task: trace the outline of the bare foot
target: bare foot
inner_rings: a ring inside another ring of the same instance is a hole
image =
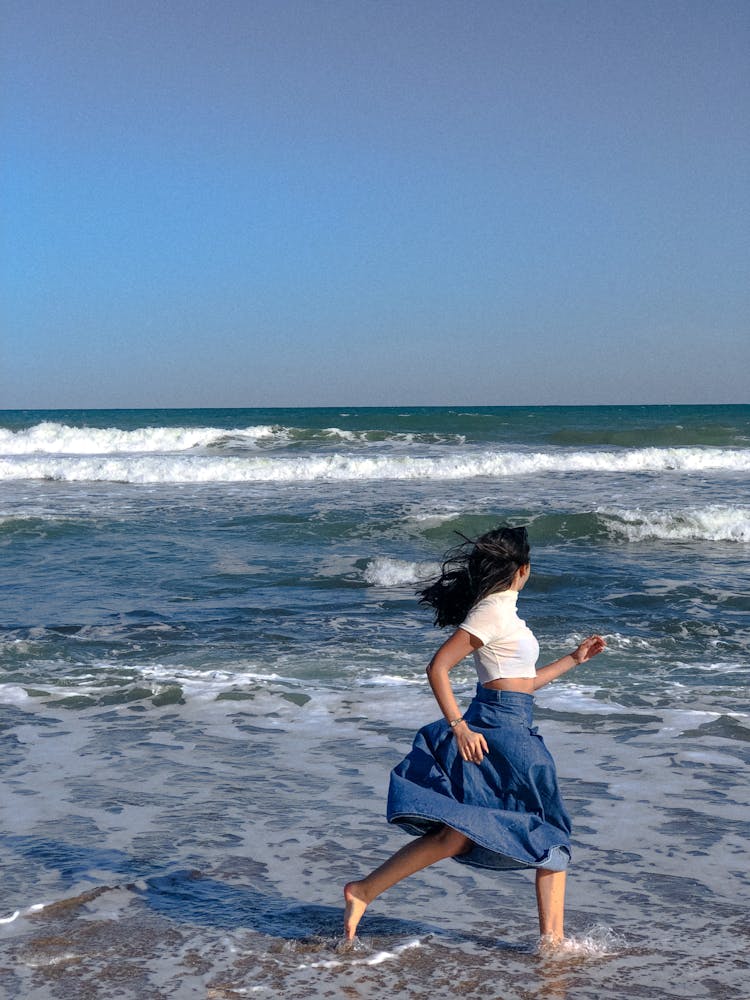
[[[350,941],[354,939],[358,925],[368,905],[366,901],[359,896],[358,889],[360,883],[354,881],[345,885],[344,889],[345,905],[344,924],[345,936]]]

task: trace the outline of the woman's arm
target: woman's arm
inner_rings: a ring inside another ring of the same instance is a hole
[[[600,635],[593,635],[582,641],[573,653],[567,654],[561,658],[537,670],[534,686],[534,690],[541,688],[580,664],[599,654],[607,646],[605,641]]]
[[[483,645],[479,639],[460,627],[436,652],[427,668],[428,681],[440,708],[448,722],[452,723],[461,718],[461,712],[455,698],[448,674],[469,653]],[[488,749],[484,736],[471,730],[466,722],[461,721],[452,727],[459,751],[464,760],[480,763]]]

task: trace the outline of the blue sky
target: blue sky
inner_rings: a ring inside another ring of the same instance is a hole
[[[24,407],[709,402],[747,402],[750,378],[750,212],[750,4],[723,0],[594,0],[491,2],[424,0],[260,0],[0,1],[0,199],[0,408]]]

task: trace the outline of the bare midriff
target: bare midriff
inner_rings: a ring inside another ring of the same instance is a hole
[[[517,678],[499,678],[483,684],[485,688],[496,690],[510,691],[529,694],[533,694],[535,689],[535,678],[531,677]]]

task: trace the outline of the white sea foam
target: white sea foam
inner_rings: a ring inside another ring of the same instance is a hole
[[[541,938],[539,945],[539,952],[544,958],[555,959],[568,959],[572,957],[583,958],[599,958],[613,955],[623,950],[626,946],[626,940],[612,929],[603,925],[596,925],[587,932],[579,936],[566,937],[561,941],[552,943],[548,938]]]
[[[449,481],[485,477],[503,477],[555,473],[597,472],[601,473],[688,472],[722,471],[733,473],[750,471],[750,451],[709,448],[661,449],[649,448],[618,452],[589,450],[527,452],[509,451],[470,452],[459,450],[447,455],[431,456],[348,454],[343,453],[279,457],[270,453],[241,456],[211,456],[203,454],[156,454],[144,455],[109,453],[69,456],[24,454],[0,458],[0,480],[108,481],[151,484],[160,483],[360,481],[394,480],[398,481],[421,480]]]
[[[319,968],[330,969],[342,966],[375,966],[398,957],[405,951],[422,947],[421,941],[416,938],[395,947],[390,951],[382,950],[369,954],[365,954],[362,958],[348,959],[327,959],[299,965],[298,969],[312,969]],[[358,952],[369,951],[358,938],[354,943],[346,941],[342,945],[342,949],[348,952]]]
[[[720,718],[720,713],[696,710],[668,710],[663,712],[662,725],[661,729],[652,737],[653,739],[664,738],[670,739],[687,731],[697,729]]]
[[[675,755],[675,760],[679,762],[694,763],[704,765],[719,766],[735,768],[742,765],[742,759],[740,755],[733,755],[712,751],[686,750]]]
[[[38,903],[31,905],[24,910],[17,909],[10,915],[6,917],[0,917],[0,925],[8,925],[23,917],[38,913],[50,904],[44,903]]]
[[[302,432],[296,432],[307,438],[320,437],[327,440],[361,444],[391,444],[410,445],[420,443],[442,443],[461,444],[465,443],[465,436],[454,434],[443,435],[434,433],[398,432],[388,432],[368,430],[347,430],[336,427],[329,427],[319,431],[309,430]]]
[[[651,654],[657,647],[657,641],[653,638],[648,638],[641,636],[632,636],[606,632],[602,633],[607,645],[603,655],[607,655],[608,652],[624,650],[631,651],[635,650]],[[587,633],[577,632],[571,634],[562,641],[563,646],[576,646],[585,638]]]
[[[4,684],[0,684],[0,703],[5,704],[22,705],[26,703],[30,700],[30,696],[24,688],[17,685]]]
[[[303,429],[278,425],[256,425],[240,428],[150,426],[128,430],[112,427],[75,426],[46,420],[27,429],[15,431],[0,428],[0,455],[11,456],[36,455],[73,455],[162,454],[209,448],[246,448],[258,445],[284,445],[294,441],[317,440],[322,442],[366,445],[389,444],[411,445],[415,443],[465,443],[462,435],[447,435],[365,430],[349,430],[333,427],[318,429]]]
[[[439,572],[440,567],[430,562],[410,562],[384,557],[379,557],[370,561],[364,571],[363,576],[366,581],[374,586],[387,587],[400,587],[422,582],[436,576]]]
[[[377,686],[398,687],[412,685],[416,685],[423,687],[425,683],[423,676],[407,678],[402,676],[386,674],[376,674],[371,676],[360,679],[356,681],[357,685],[362,687]]]
[[[683,666],[703,672],[719,674],[734,674],[747,673],[750,669],[750,664],[746,661],[727,661],[723,662],[696,663],[690,664],[675,663],[676,666]]]
[[[25,963],[30,969],[53,968],[59,965],[64,965],[68,963],[76,963],[86,961],[88,955],[72,952],[66,952],[58,955],[50,956],[45,959],[27,959]]]
[[[541,707],[555,711],[574,712],[585,714],[619,714],[629,711],[625,707],[615,702],[602,701],[596,697],[599,688],[574,684],[569,682],[561,681],[554,686],[543,689],[535,696]]]
[[[461,512],[458,508],[441,512],[433,511],[423,511],[408,515],[406,520],[420,525],[422,529],[438,526],[455,519],[460,516]]]
[[[132,668],[132,682],[135,686],[152,685],[155,694],[167,688],[179,686],[186,700],[209,701],[228,691],[246,688],[257,689],[258,685],[279,684],[286,686],[297,686],[299,681],[276,673],[244,668],[240,666],[235,670],[202,670],[186,667],[157,664],[149,664]],[[96,673],[78,674],[67,677],[57,673],[56,684],[52,685],[43,682],[33,685],[32,690],[43,692],[31,696],[23,686],[0,683],[0,704],[11,704],[21,707],[28,708],[40,699],[53,699],[75,696],[96,698],[112,692],[112,674],[118,675],[118,665],[106,662],[100,662]]]
[[[218,694],[234,688],[268,682],[281,682],[294,683],[291,678],[285,678],[276,673],[241,669],[235,670],[207,670],[203,671],[184,667],[169,667],[158,664],[141,666],[139,673],[143,679],[164,686],[179,685],[187,696],[198,698],[213,698]]]
[[[636,542],[649,539],[687,541],[721,541],[750,542],[750,508],[742,506],[722,505],[715,504],[702,507],[689,507],[678,510],[654,511],[635,509],[600,508],[596,512],[610,532]]]
[[[249,444],[283,434],[285,429],[266,425],[261,425],[229,430],[209,427],[149,427],[127,430],[112,428],[78,427],[52,422],[43,422],[25,430],[15,431],[0,428],[0,454],[7,456],[43,454],[58,455],[104,455],[126,453],[170,453],[225,444]]]

